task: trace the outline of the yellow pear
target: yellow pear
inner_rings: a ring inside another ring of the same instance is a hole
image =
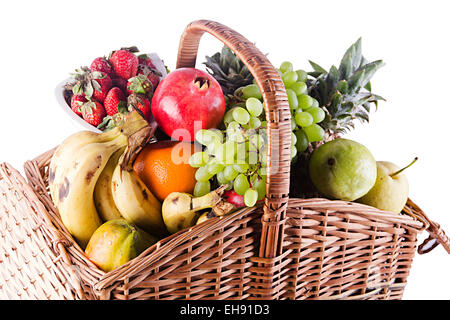
[[[377,178],[375,183],[371,190],[362,197],[357,200],[357,202],[372,206],[381,210],[389,211],[395,213],[400,213],[404,207],[407,201],[409,192],[409,186],[407,178],[403,171],[414,163],[418,159],[416,158],[409,165],[403,168],[399,168],[395,163],[384,161],[377,161]]]

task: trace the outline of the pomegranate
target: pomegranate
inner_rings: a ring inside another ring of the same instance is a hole
[[[180,68],[169,73],[161,82],[156,89],[153,96],[151,107],[154,118],[163,132],[174,140],[183,141],[194,141],[196,132],[201,129],[206,129],[217,128],[223,118],[225,111],[225,99],[220,84],[211,76],[206,72],[193,68]]]

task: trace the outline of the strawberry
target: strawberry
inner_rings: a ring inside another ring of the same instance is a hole
[[[149,98],[146,95],[137,93],[132,93],[132,94],[128,96],[128,109],[129,111],[136,110],[148,121],[149,121],[151,114],[151,106]]]
[[[84,95],[82,94],[73,94],[71,98],[71,107],[72,111],[76,113],[77,115],[82,116],[82,112],[81,112],[80,108],[84,103],[88,101]]]
[[[132,77],[136,76],[139,63],[138,57],[132,52],[126,49],[119,49],[121,50],[114,51],[111,55],[109,59],[115,73],[117,75],[127,80]]]
[[[114,75],[111,79],[112,79],[113,87],[117,87],[121,89],[124,94],[128,93],[127,92],[127,80],[124,79],[120,77]]]
[[[146,76],[142,75],[138,75],[129,79],[128,78],[127,87],[127,94],[130,95],[134,93],[144,94],[148,96],[151,100],[151,98],[153,94],[153,87],[152,83],[148,80]]]
[[[149,67],[153,69],[156,69],[155,65],[153,63],[150,58],[149,58],[147,54],[142,54],[138,56],[138,58],[139,64],[143,65],[147,65]]]
[[[159,83],[161,74],[154,68],[148,67],[150,66],[143,64],[139,64],[137,74],[140,75],[144,75],[151,83],[153,87],[153,91],[155,90]]]
[[[90,66],[90,70],[93,71],[98,71],[106,74],[111,77],[113,74],[113,69],[111,65],[108,60],[104,57],[99,57],[95,59],[94,59]]]
[[[76,72],[72,74],[75,79],[75,83],[72,90],[74,94],[84,94],[87,100],[94,99],[100,102],[103,102],[108,92],[112,86],[112,81],[110,77],[105,73],[98,71],[92,71],[87,67],[81,67],[80,70],[75,70]]]
[[[111,79],[107,74],[102,72],[95,71],[91,73],[92,77],[92,79],[91,83],[93,87],[92,97],[96,100],[103,103],[109,91],[112,87],[113,84]]]
[[[104,101],[104,107],[107,115],[111,116],[121,111],[122,110],[126,110],[127,104],[127,100],[124,94],[121,89],[117,87],[112,87],[114,88],[110,89]]]
[[[102,123],[102,121],[106,114],[105,110],[102,104],[97,101],[88,101],[82,105],[80,109],[81,109],[83,119],[90,124],[96,127]]]

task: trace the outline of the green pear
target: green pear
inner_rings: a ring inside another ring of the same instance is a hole
[[[375,183],[377,174],[376,160],[367,148],[363,145],[352,140],[340,138],[328,142],[322,145],[312,153],[309,164],[309,173],[311,180],[318,191],[327,197],[337,199],[348,201],[353,201],[359,198],[365,194],[372,188]]]
[[[403,171],[414,163],[417,159],[416,157],[414,161],[407,166],[401,169],[398,166],[391,162],[383,161],[377,161],[377,178],[375,184],[371,190],[357,201],[357,202],[371,206],[379,209],[396,213],[400,213],[403,209],[407,201],[409,192],[409,186],[407,178]]]

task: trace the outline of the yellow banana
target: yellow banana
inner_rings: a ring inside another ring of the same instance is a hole
[[[119,149],[127,145],[127,136],[120,136],[112,141],[97,143],[91,143],[82,148],[72,157],[72,161],[67,162],[63,175],[64,179],[60,181],[55,181],[55,188],[58,190],[57,195],[57,207],[63,223],[81,246],[84,248],[87,244],[92,234],[102,223],[94,204],[93,193],[98,178],[112,154]]]
[[[81,131],[71,135],[62,142],[55,151],[52,157],[49,167],[49,180],[50,194],[52,198],[57,200],[57,190],[54,188],[55,184],[51,183],[56,180],[60,180],[64,170],[58,170],[59,167],[63,167],[65,163],[71,160],[76,152],[88,144],[110,141],[120,135],[120,128],[117,127],[109,131],[103,133],[99,133],[91,131]]]
[[[112,155],[99,177],[95,186],[94,191],[94,200],[95,206],[99,214],[103,221],[108,221],[110,220],[123,218],[114,201],[111,188],[111,182],[113,173],[118,163],[119,159],[124,152],[125,148],[121,148]]]
[[[149,131],[148,123],[136,112],[131,112],[119,127],[104,133],[97,134],[98,138],[90,134],[76,134],[68,139],[59,148],[58,155],[51,159],[53,170],[50,174],[49,185],[53,201],[60,214],[62,221],[80,245],[84,248],[87,244],[92,234],[102,223],[95,206],[93,193],[98,179],[112,155],[117,151],[126,147],[130,141],[148,140],[147,135]],[[81,141],[76,139],[82,137]]]
[[[167,234],[161,213],[161,204],[133,170],[123,170],[119,164],[113,172],[112,181],[112,192],[114,201],[122,216],[128,221],[134,224],[155,236],[163,236]]]

